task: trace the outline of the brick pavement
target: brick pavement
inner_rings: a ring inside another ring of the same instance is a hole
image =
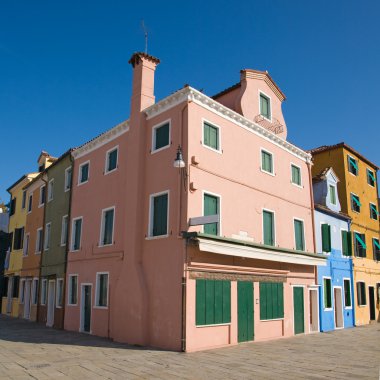
[[[50,329],[34,323],[10,318],[0,315],[0,379],[151,379],[262,379],[379,379],[380,357],[380,323],[367,326],[321,334],[307,335],[267,342],[248,343],[233,347],[188,354],[141,348],[116,343],[109,340],[88,335]]]

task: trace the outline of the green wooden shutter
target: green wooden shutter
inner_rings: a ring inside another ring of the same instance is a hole
[[[206,123],[204,123],[204,142],[203,140],[204,145],[209,146],[210,146],[210,126]]]
[[[262,152],[262,169],[265,171],[272,173],[273,171],[272,156],[270,153],[263,151]]]
[[[346,236],[347,242],[347,256],[352,256],[352,234],[351,232],[347,232]]]
[[[346,231],[342,231],[342,254],[345,256],[352,256],[352,253],[351,232]]]
[[[301,185],[301,180],[300,169],[297,167],[293,165],[292,166],[292,182],[298,185]]]
[[[284,308],[283,287],[283,283],[270,283],[260,282],[260,319],[263,320],[278,319],[284,317]]]
[[[345,307],[351,307],[351,293],[350,280],[345,279],[344,281],[344,285],[345,301]]]
[[[302,250],[302,252],[305,248],[304,243],[304,233],[303,222],[298,220],[294,220],[295,239],[296,245],[296,250]]]
[[[325,277],[324,282],[324,307],[326,308],[330,308],[332,307],[332,303],[331,286],[331,279],[326,279]]]
[[[231,321],[231,282],[229,281],[222,281],[223,287],[223,323],[230,323]]]
[[[207,194],[204,194],[204,216],[215,215],[217,215],[219,207],[218,202],[218,197]],[[208,234],[214,235],[218,235],[218,223],[210,223],[212,224],[208,224],[204,225],[204,232]]]
[[[162,195],[154,197],[153,206],[154,210],[153,211],[153,236],[159,236],[167,234],[167,222],[168,200],[168,194],[162,194]]]
[[[205,325],[206,323],[206,301],[205,297],[206,293],[206,280],[201,279],[197,279],[199,280],[196,280],[196,325]]]
[[[219,130],[218,128],[207,123],[204,123],[204,134],[203,141],[204,145],[208,146],[216,150],[219,150]]]
[[[168,145],[169,145],[169,123],[166,124],[154,130],[156,135],[155,138],[155,150],[159,149]]]
[[[331,229],[330,225],[326,224],[322,224],[322,251],[325,252],[331,252]]]
[[[263,217],[264,237],[264,244],[269,245],[274,245],[274,230],[273,217],[273,213],[267,211],[263,211]]]
[[[210,147],[212,147],[214,149],[218,150],[218,129],[215,127],[211,126],[209,127],[210,135]]]

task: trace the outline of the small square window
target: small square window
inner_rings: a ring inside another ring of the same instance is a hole
[[[219,140],[219,128],[206,122],[204,122],[203,129],[203,144],[208,147],[213,149],[219,151],[220,147]]]
[[[262,150],[261,153],[261,167],[262,171],[272,174],[273,174],[273,158],[272,154],[266,151]]]
[[[359,196],[355,195],[356,194],[351,193],[351,209],[356,212],[359,213],[360,213],[361,205],[360,201]]]
[[[377,220],[379,215],[379,213],[375,204],[370,203],[369,205],[370,209],[370,218],[374,220]]]
[[[81,184],[87,182],[89,178],[89,162],[80,165],[79,170],[79,184]]]
[[[97,275],[96,290],[96,306],[101,307],[107,307],[108,305],[108,273],[98,273]]]
[[[347,156],[348,160],[348,168],[349,172],[356,176],[358,175],[358,161],[352,157],[351,156]]]
[[[370,186],[375,187],[376,179],[375,175],[373,171],[369,169],[367,169],[367,182]]]
[[[110,151],[107,152],[106,165],[106,173],[112,172],[113,171],[117,169],[118,157],[118,148],[115,148]]]
[[[270,98],[261,93],[260,94],[260,114],[265,117],[265,118],[270,120],[271,118],[271,109]]]
[[[168,122],[164,124],[153,128],[153,147],[152,151],[156,151],[164,148],[169,146],[170,144],[170,123]]]
[[[294,184],[301,186],[301,171],[300,167],[297,166],[292,164],[291,166],[292,182]]]

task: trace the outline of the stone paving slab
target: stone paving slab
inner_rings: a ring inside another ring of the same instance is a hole
[[[307,379],[313,380],[324,379],[363,379],[380,380],[380,324],[376,324],[320,334],[306,335],[266,342],[256,342],[220,349],[187,354],[137,347],[121,344],[105,339],[83,334],[50,329],[35,323],[12,318],[0,315],[0,379],[95,379],[187,379],[191,380],[234,379],[284,380]]]

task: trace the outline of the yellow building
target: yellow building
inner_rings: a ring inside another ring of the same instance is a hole
[[[319,147],[311,151],[314,163],[312,171],[314,176],[326,167],[332,167],[340,179],[338,186],[338,192],[342,210],[352,218],[351,230],[352,234],[355,293],[355,319],[356,325],[367,324],[371,321],[380,321],[380,239],[377,173],[378,167],[348,145],[341,143],[336,145]]]
[[[20,272],[22,268],[23,259],[24,237],[24,232],[29,204],[31,200],[27,198],[27,193],[24,187],[40,173],[32,173],[23,176],[7,189],[11,197],[10,208],[9,226],[8,231],[11,235],[10,242],[10,250],[7,254],[4,273],[7,283],[7,295],[2,298],[2,309],[3,313],[17,318],[19,310],[19,286]],[[56,159],[43,151],[38,158],[38,165],[39,171],[43,171],[47,167],[51,165]]]

